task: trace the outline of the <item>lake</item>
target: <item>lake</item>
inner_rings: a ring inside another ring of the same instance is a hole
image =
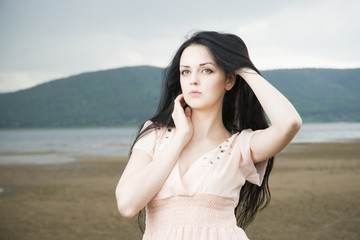
[[[0,130],[0,164],[9,163],[34,163],[38,164],[51,163],[58,163],[72,161],[81,156],[127,156],[131,145],[136,135],[136,128],[88,128],[74,129],[70,128],[68,129],[30,129]],[[356,141],[360,140],[360,123],[310,123],[303,125],[300,131],[293,141],[295,143],[328,142],[339,142]]]

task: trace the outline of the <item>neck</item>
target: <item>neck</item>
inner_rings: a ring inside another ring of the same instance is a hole
[[[225,138],[229,137],[229,133],[224,126],[222,119],[222,109],[221,107],[218,109],[214,109],[206,111],[198,110],[193,110],[192,113],[191,119],[193,126],[194,131],[193,138],[193,139],[214,138],[219,138],[217,137],[222,136]]]

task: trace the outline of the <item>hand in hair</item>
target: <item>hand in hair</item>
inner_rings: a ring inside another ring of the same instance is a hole
[[[256,96],[261,105],[268,117],[271,123],[271,126],[265,129],[261,130],[254,134],[251,141],[251,150],[253,162],[259,162],[268,159],[281,151],[288,145],[298,132],[302,124],[301,118],[294,107],[285,96],[281,93],[259,74],[251,68],[245,67],[236,71],[247,83]]]

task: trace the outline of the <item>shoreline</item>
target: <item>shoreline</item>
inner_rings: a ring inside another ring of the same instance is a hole
[[[32,165],[55,164],[61,164],[75,162],[80,161],[84,161],[88,158],[107,159],[115,158],[113,159],[121,158],[119,159],[128,158],[128,156],[121,155],[117,156],[110,155],[106,156],[102,155],[84,155],[76,154],[69,152],[63,152],[52,150],[47,151],[21,152],[0,152],[0,165],[12,165],[10,164],[19,165]],[[291,151],[292,153],[296,149],[300,149],[305,150],[300,146],[307,146],[307,148],[313,148],[321,146],[332,146],[336,149],[339,149],[339,146],[348,145],[360,145],[360,139],[353,139],[350,141],[326,142],[292,142],[280,153],[277,155]],[[48,161],[35,161],[31,162],[31,159],[36,159],[36,157],[45,159],[47,157],[53,160],[46,162]],[[8,160],[6,160],[7,157],[15,159],[13,163]]]

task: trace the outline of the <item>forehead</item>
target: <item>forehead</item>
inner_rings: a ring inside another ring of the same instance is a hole
[[[212,55],[209,49],[205,46],[197,44],[198,45],[193,44],[184,49],[180,59],[180,65],[198,65],[205,62],[210,62],[215,63]]]

